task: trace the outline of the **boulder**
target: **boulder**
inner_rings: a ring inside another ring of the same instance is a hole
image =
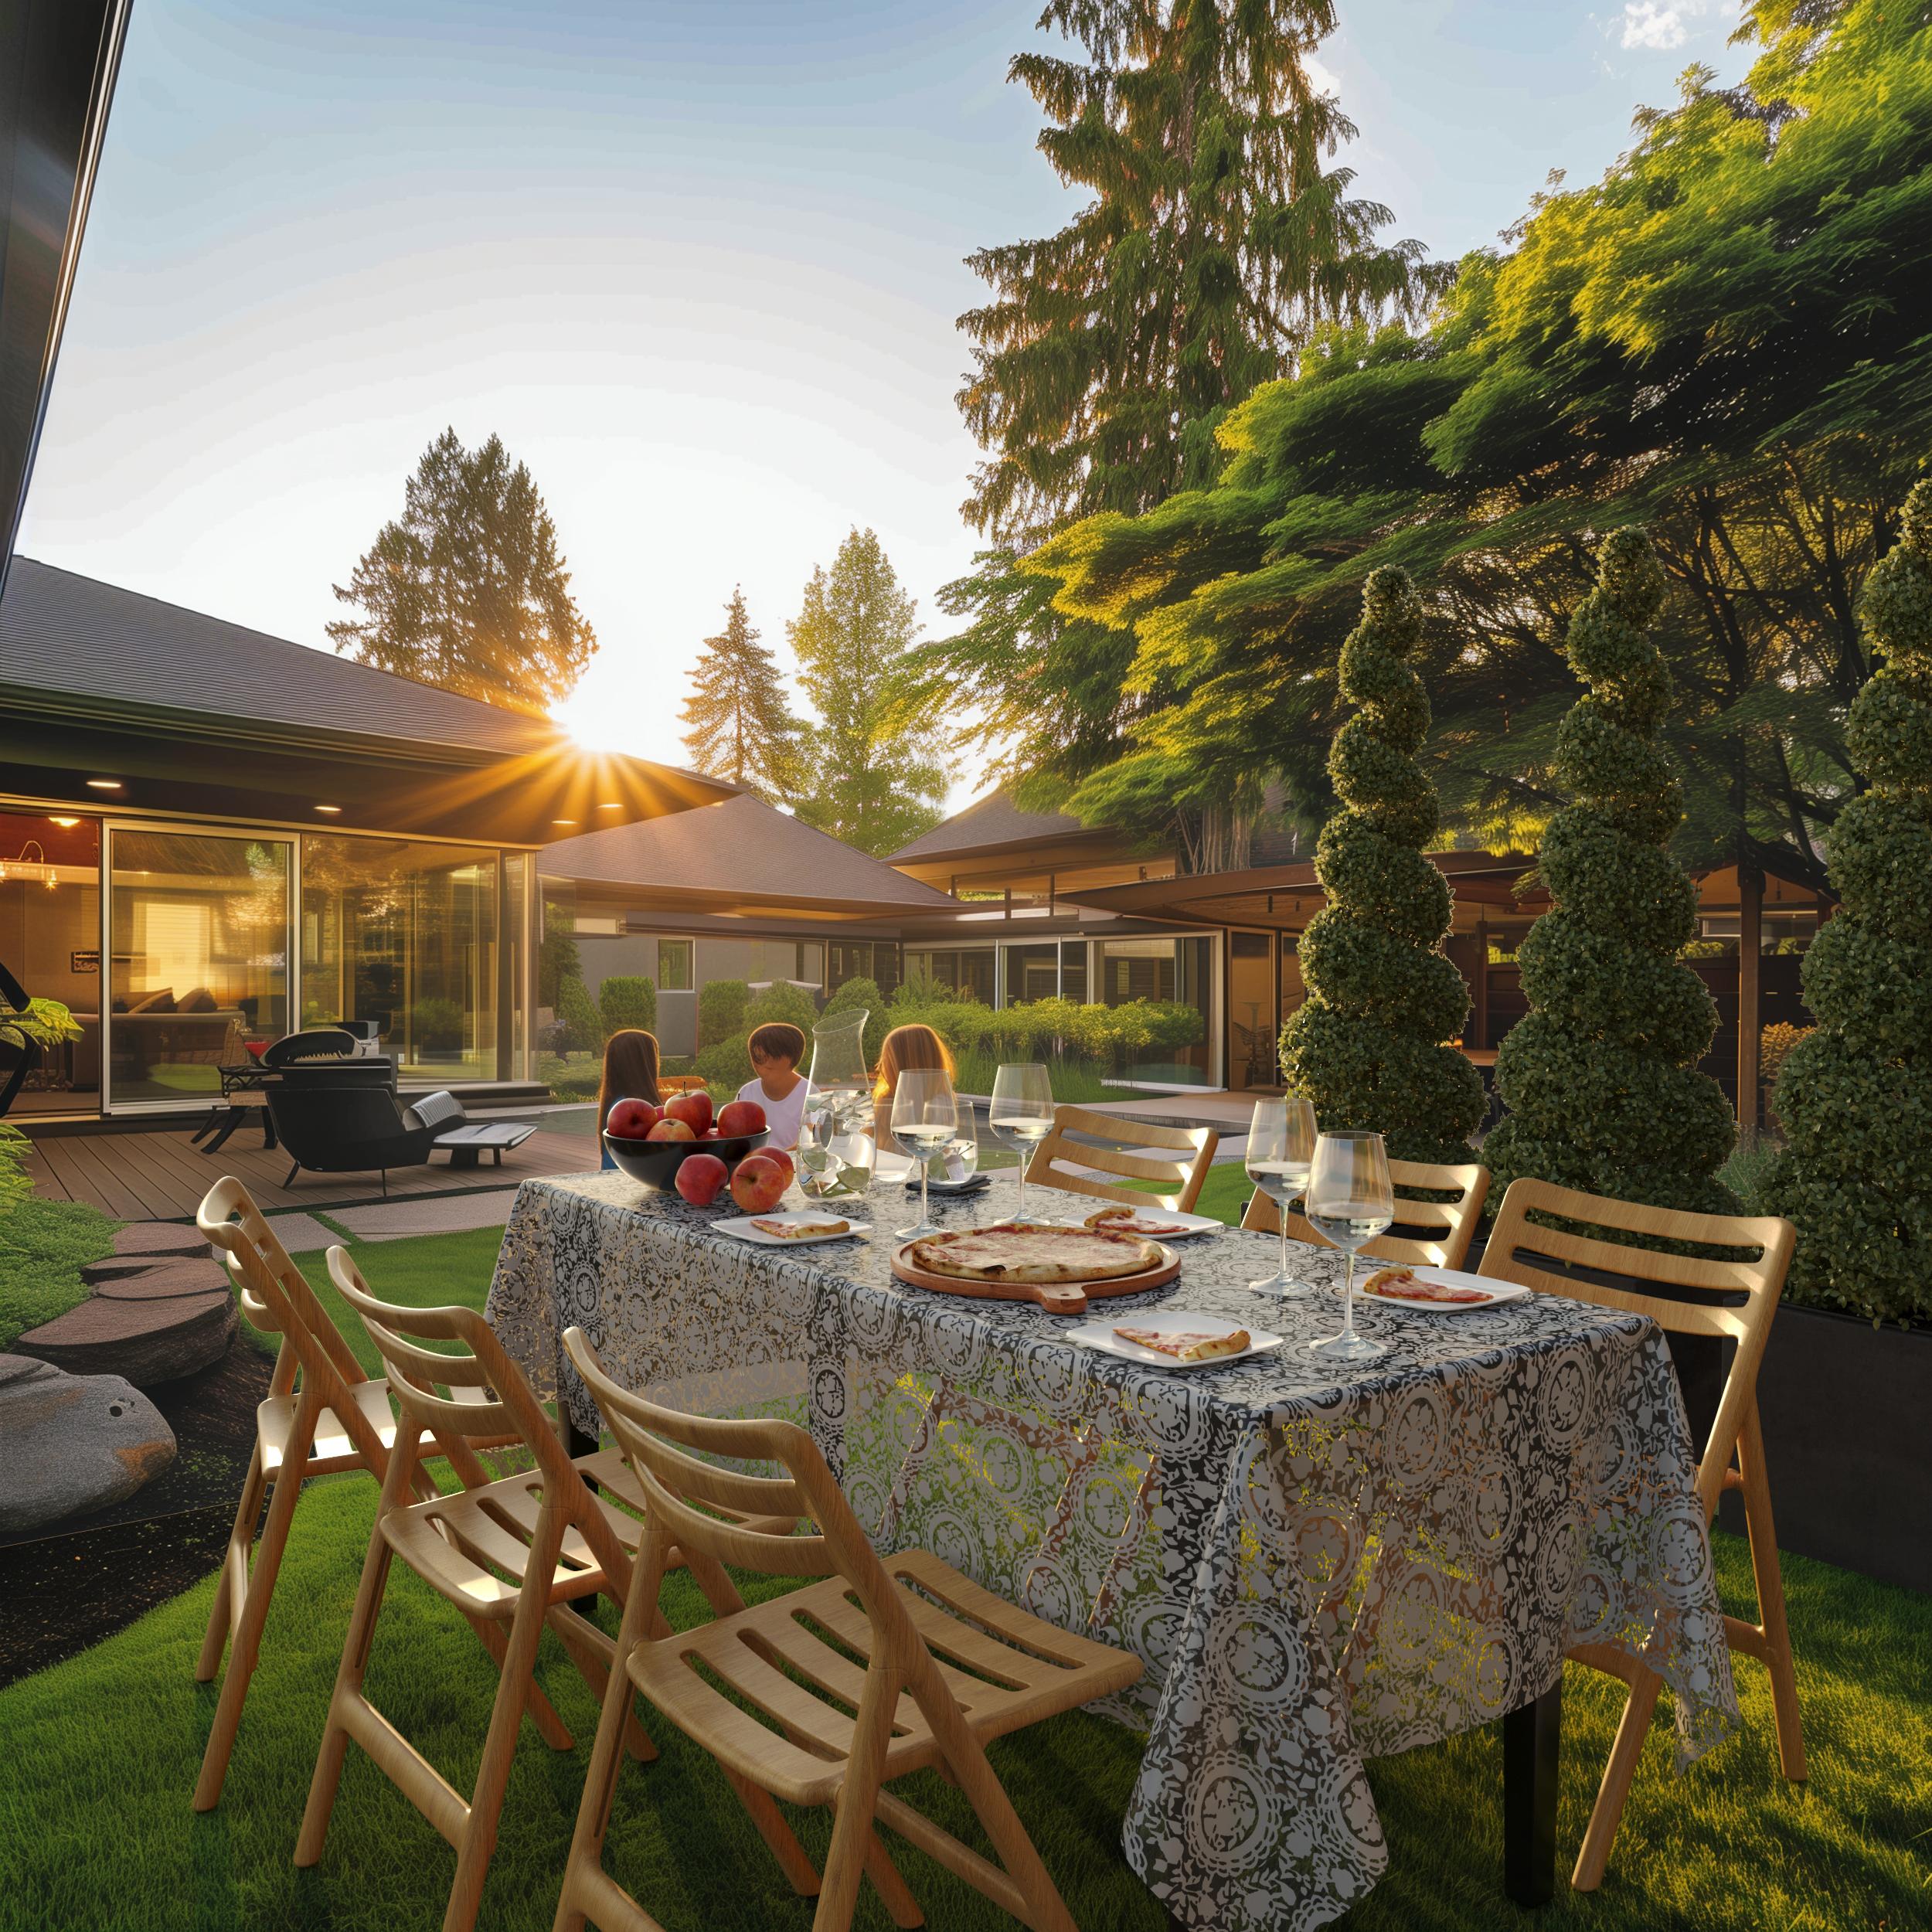
[[[7,1447],[0,1461],[0,1532],[19,1532],[123,1502],[172,1463],[177,1452],[174,1434],[151,1403],[121,1376],[73,1376],[36,1358],[0,1354],[0,1439]]]
[[[119,1375],[140,1388],[193,1372],[220,1359],[229,1346],[237,1322],[233,1298],[223,1290],[148,1299],[116,1298],[101,1293],[17,1338],[15,1349],[77,1375]]]

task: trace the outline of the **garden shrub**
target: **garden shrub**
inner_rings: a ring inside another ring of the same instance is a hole
[[[747,983],[737,980],[721,979],[706,981],[699,990],[698,998],[698,1045],[699,1051],[746,1032],[745,1013],[750,995]]]
[[[748,1032],[741,1032],[728,1039],[714,1043],[699,1053],[695,1062],[695,1071],[709,1090],[734,1095],[755,1073],[749,1054]]]
[[[1879,667],[1854,701],[1847,723],[1847,747],[1869,788],[1845,804],[1828,839],[1829,874],[1841,903],[1804,955],[1801,983],[1816,1028],[1784,1058],[1774,1104],[1787,1141],[1762,1186],[1761,1205],[1794,1221],[1800,1237],[1789,1280],[1792,1298],[1879,1319],[1932,1318],[1932,482],[1920,481],[1906,499],[1900,542],[1869,573],[1859,615]]]
[[[656,988],[653,981],[648,977],[622,975],[607,978],[602,982],[597,998],[604,1039],[618,1031],[632,1028],[655,1033],[658,1019]]]
[[[559,1049],[562,1052],[598,1052],[602,1046],[603,1033],[601,1017],[581,978],[571,978],[560,982],[558,1002]]]
[[[441,1053],[461,1050],[464,1023],[463,1009],[455,999],[440,995],[429,995],[417,1002],[411,1010],[413,1042],[416,1050]]]
[[[1519,951],[1527,1012],[1499,1048],[1495,1079],[1509,1115],[1488,1138],[1481,1156],[1495,1176],[1492,1200],[1519,1174],[1624,1199],[1690,1210],[1734,1213],[1739,1203],[1716,1176],[1735,1140],[1730,1109],[1716,1083],[1696,1069],[1716,1031],[1716,1009],[1701,979],[1680,958],[1696,927],[1693,883],[1665,849],[1682,816],[1680,783],[1657,735],[1671,706],[1671,679],[1648,631],[1665,595],[1662,570],[1641,529],[1626,527],[1607,536],[1599,549],[1600,586],[1580,606],[1570,625],[1567,655],[1589,689],[1565,716],[1556,740],[1556,779],[1573,802],[1553,819],[1543,840],[1539,869],[1555,906],[1530,929]]]
[[[1393,1157],[1416,1162],[1464,1161],[1485,1104],[1479,1074],[1452,1046],[1467,1017],[1470,995],[1460,971],[1440,950],[1453,904],[1446,879],[1422,854],[1440,823],[1437,791],[1415,758],[1427,733],[1431,711],[1420,679],[1409,662],[1422,642],[1422,605],[1405,571],[1384,567],[1366,583],[1362,621],[1345,642],[1338,665],[1341,696],[1360,708],[1337,732],[1327,765],[1343,808],[1330,818],[1318,839],[1315,868],[1328,902],[1307,927],[1298,950],[1308,997],[1282,1031],[1281,1054],[1288,1081],[1313,1100],[1322,1128],[1379,1131]]]
[[[868,1015],[863,1036],[863,1049],[868,1066],[876,1066],[885,1036],[896,1022],[876,981],[862,976],[845,980],[828,998],[818,1017],[819,1022],[852,1009],[864,1009]]]
[[[743,1029],[747,1033],[762,1025],[782,1022],[795,1026],[808,1036],[808,1064],[809,1056],[809,1036],[819,1017],[817,1005],[811,993],[789,981],[776,981],[749,1002],[743,1013]]]

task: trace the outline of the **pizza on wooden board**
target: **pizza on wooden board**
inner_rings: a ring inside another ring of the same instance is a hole
[[[1160,1267],[1167,1257],[1158,1245],[1136,1236],[1083,1228],[1050,1227],[1002,1223],[985,1228],[940,1233],[911,1243],[905,1253],[906,1261],[927,1272],[967,1281],[1056,1284],[1110,1279]]]

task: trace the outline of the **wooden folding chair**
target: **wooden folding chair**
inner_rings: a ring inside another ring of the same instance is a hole
[[[332,1281],[357,1311],[389,1372],[386,1386],[402,1411],[396,1448],[390,1456],[294,1859],[310,1866],[320,1859],[349,1741],[361,1746],[458,1853],[444,1919],[445,1932],[468,1932],[478,1912],[523,1710],[536,1690],[532,1668],[546,1623],[598,1696],[607,1684],[611,1641],[573,1606],[603,1591],[624,1597],[641,1522],[587,1486],[585,1475],[636,1508],[642,1498],[614,1452],[570,1460],[543,1410],[480,1314],[468,1308],[405,1308],[377,1301],[344,1248],[328,1253]],[[467,1802],[366,1698],[362,1683],[392,1558],[399,1557],[468,1618],[493,1627],[501,1643],[500,1679],[475,1787]],[[453,1456],[463,1488],[411,1499],[424,1434],[451,1444],[512,1440],[529,1452],[535,1468],[497,1481]],[[454,1399],[453,1384],[481,1383],[491,1393],[480,1403]],[[640,1757],[655,1753],[633,1719],[625,1740]],[[418,1345],[423,1341],[456,1344],[466,1352],[448,1354]],[[567,1750],[572,1742],[560,1725],[546,1740]],[[694,1563],[701,1583],[730,1587]]]
[[[1759,1658],[1770,1672],[1781,1768],[1787,1778],[1801,1782],[1807,1775],[1798,1705],[1756,1393],[1756,1380],[1794,1244],[1794,1226],[1784,1218],[1713,1216],[1633,1204],[1519,1177],[1509,1186],[1478,1271],[1483,1275],[1648,1317],[1670,1333],[1733,1342],[1736,1352],[1698,1470],[1696,1486],[1708,1525],[1725,1489],[1741,1490],[1761,1621],[1754,1626],[1727,1615],[1723,1621],[1730,1648]],[[1579,1645],[1570,1655],[1626,1682],[1631,1691],[1571,1880],[1575,1889],[1592,1890],[1600,1884],[1663,1681],[1641,1662],[1607,1646]],[[1696,1258],[1531,1223],[1532,1213],[1620,1233],[1760,1252],[1755,1260]],[[1687,1300],[1605,1284],[1592,1274],[1688,1291]]]
[[[583,1332],[572,1328],[563,1340],[647,1498],[647,1526],[565,1872],[555,1931],[662,1932],[600,1863],[617,1770],[619,1735],[633,1687],[719,1763],[797,1891],[818,1898],[814,1932],[843,1932],[852,1919],[862,1878],[869,1877],[898,1926],[919,1926],[923,1917],[874,1828],[882,1821],[1037,1932],[1076,1932],[1073,1921],[985,1753],[987,1741],[1126,1686],[1141,1673],[1138,1658],[1067,1634],[1005,1603],[922,1550],[878,1559],[808,1434],[784,1420],[703,1419],[663,1409],[621,1388],[604,1374]],[[678,1635],[652,1636],[648,1617],[672,1540],[685,1552],[770,1574],[826,1580]],[[884,1786],[920,1768],[937,1768],[964,1791],[998,1857],[997,1865],[955,1839]],[[833,1810],[831,1850],[821,1877],[773,1801]],[[808,1516],[815,1533],[781,1536],[719,1519],[719,1509],[748,1517]],[[687,1453],[782,1464],[784,1477],[756,1476]]]
[[[1027,1182],[1148,1208],[1157,1206],[1169,1212],[1192,1212],[1209,1169],[1219,1140],[1216,1131],[1206,1128],[1182,1128],[1132,1121],[1073,1104],[1056,1105],[1053,1131],[1034,1150],[1025,1175]],[[1087,1168],[1169,1189],[1156,1194],[1104,1181],[1076,1168]],[[1094,1146],[1067,1138],[1073,1133],[1097,1136],[1122,1144],[1120,1147]],[[1162,1150],[1188,1158],[1162,1160],[1139,1150]]]
[[[241,1182],[227,1176],[209,1189],[197,1212],[197,1226],[224,1260],[243,1313],[258,1330],[281,1336],[267,1398],[257,1406],[255,1445],[233,1526],[196,1672],[198,1682],[212,1682],[233,1644],[192,1802],[199,1811],[218,1804],[259,1652],[277,1573],[306,1478],[359,1468],[380,1481],[386,1474],[396,1426],[385,1381],[369,1378]],[[465,1444],[425,1439],[423,1454],[453,1458],[466,1478],[482,1476],[471,1449],[502,1446],[502,1436]],[[546,1705],[536,1713],[546,1736],[569,1740]],[[501,1662],[502,1645],[493,1628],[478,1623],[479,1633]],[[460,1399],[480,1403],[485,1393],[481,1388],[457,1391]],[[423,1494],[434,1492],[427,1473],[420,1478]]]
[[[1397,1227],[1417,1230],[1410,1235],[1389,1231],[1366,1244],[1360,1252],[1376,1260],[1401,1265],[1461,1269],[1478,1226],[1490,1182],[1489,1170],[1478,1164],[1443,1165],[1391,1160],[1388,1165],[1397,1198]],[[1279,1235],[1284,1216],[1268,1196],[1257,1189],[1250,1199],[1240,1223],[1242,1228]],[[1285,1216],[1290,1239],[1315,1246],[1328,1246],[1301,1215],[1290,1209]],[[1461,1199],[1444,1202],[1413,1199],[1417,1191],[1439,1193],[1460,1192]]]

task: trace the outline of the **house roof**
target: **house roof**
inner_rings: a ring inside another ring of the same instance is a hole
[[[694,908],[884,913],[957,910],[955,900],[743,791],[705,809],[573,836],[546,846],[538,861],[540,874],[589,883],[630,886],[662,903],[673,898]]]
[[[26,558],[15,558],[0,601],[0,756],[12,789],[98,807],[105,802],[87,774],[110,774],[121,781],[111,802],[128,808],[308,822],[321,804],[342,826],[533,845],[544,842],[559,819],[587,823],[600,811],[644,817],[709,803],[735,788],[644,760],[583,750],[550,720],[505,709]]]
[[[1066,814],[1026,812],[1019,809],[1003,788],[977,801],[889,856],[891,864],[930,859],[1045,840],[1060,840],[1085,835],[1111,836]]]

